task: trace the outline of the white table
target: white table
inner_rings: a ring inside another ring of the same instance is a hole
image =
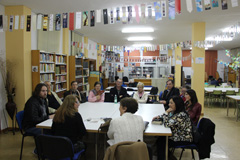
[[[83,119],[87,132],[90,132],[97,133],[100,125],[104,123],[103,118],[116,118],[120,116],[119,107],[119,103],[116,104],[112,103],[107,103],[101,102],[95,103],[88,102],[81,104],[79,107],[79,112],[81,115]],[[162,125],[151,124],[152,118],[155,116],[163,114],[165,111],[164,106],[161,104],[139,104],[139,108],[137,112],[134,114],[140,115],[142,116],[144,121],[148,121],[150,123],[149,124],[145,131],[144,135],[149,136],[166,136],[166,157],[168,157],[168,136],[172,135],[171,129],[167,128]],[[52,119],[49,119],[45,121],[41,123],[40,123],[36,126],[37,128],[50,129],[52,124]]]
[[[138,89],[137,87],[123,87],[127,89],[130,88],[131,88],[135,91],[139,90]],[[147,91],[151,91],[151,88],[153,87],[144,87],[144,89],[142,90]],[[107,91],[111,89],[112,88],[114,88],[114,86],[110,86],[105,89]]]
[[[238,121],[239,114],[238,107],[238,101],[240,101],[240,96],[230,95],[225,97],[227,97],[227,115],[228,117],[229,107],[229,99],[232,99],[236,101],[236,105],[237,115],[236,121]],[[234,114],[235,114],[235,113],[234,112]]]
[[[138,91],[127,91],[128,94],[131,95],[135,93],[136,92]],[[146,93],[150,95],[150,91],[143,91]],[[103,93],[110,93],[110,90],[108,90]]]
[[[210,94],[214,91],[222,91],[222,93],[226,93],[228,91],[235,91],[237,93],[239,90],[239,88],[204,88],[205,92],[207,92],[209,95],[210,98]],[[209,99],[208,101],[208,108],[209,106]]]

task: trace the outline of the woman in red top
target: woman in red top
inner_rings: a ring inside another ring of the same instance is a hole
[[[192,89],[190,89],[186,91],[185,96],[186,99],[185,104],[186,110],[190,116],[190,118],[195,126],[196,125],[197,125],[199,119],[201,114],[201,110],[202,108],[200,103],[198,103],[198,98],[197,100],[196,92]]]

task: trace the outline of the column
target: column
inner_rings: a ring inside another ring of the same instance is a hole
[[[27,15],[31,15],[31,9],[28,8],[24,6],[6,6],[5,9],[5,14],[8,16],[8,25],[10,15],[13,15],[15,19],[15,15],[19,15],[20,20],[22,15],[25,16],[24,29],[20,29],[20,22],[19,25],[19,29],[17,30],[13,29],[10,33],[9,28],[9,24],[8,27],[8,29],[6,32],[6,51],[7,69],[11,74],[11,79],[13,80],[11,83],[15,84],[16,90],[16,95],[14,99],[15,102],[17,106],[18,111],[24,110],[23,109],[26,101],[31,97],[32,93],[32,87],[31,82],[32,84],[31,69],[31,32],[27,32],[26,29],[26,25]],[[14,20],[13,23],[15,23]]]
[[[85,58],[88,58],[88,37],[84,37],[84,52]]]
[[[204,111],[204,88],[205,70],[205,48],[199,48],[194,46],[194,42],[197,41],[204,41],[205,39],[205,22],[199,22],[197,23],[193,23],[192,26],[192,59],[193,59],[192,63],[192,67],[193,73],[192,71],[191,88],[194,89],[196,91],[199,103],[202,105],[202,114]],[[200,60],[203,59],[203,61]]]
[[[181,74],[182,58],[182,51],[180,46],[179,45],[176,49],[175,47],[175,68],[174,79],[174,83],[175,87],[181,87]]]
[[[97,50],[98,48],[97,53],[97,71],[99,71],[99,66],[101,65],[102,59],[102,52],[101,47],[102,45],[98,43],[97,42],[98,47]]]

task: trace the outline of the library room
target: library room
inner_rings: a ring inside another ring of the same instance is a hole
[[[239,88],[240,80],[240,17],[239,0],[138,0],[124,1],[108,0],[104,1],[64,0],[39,1],[25,0],[0,0],[0,7],[0,160],[66,159],[83,160],[182,160],[200,159],[221,160],[234,160],[239,159],[238,153],[240,128],[240,92]]]

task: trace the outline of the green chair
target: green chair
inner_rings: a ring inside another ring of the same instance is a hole
[[[209,85],[205,88],[215,88],[215,85]]]
[[[212,94],[210,96],[210,100],[211,98],[213,102],[214,99],[216,103],[218,100],[221,100],[221,105],[222,107],[223,100],[222,96],[223,98],[222,91],[220,90],[214,90]]]
[[[224,86],[224,88],[232,88],[232,86]]]
[[[221,86],[216,86],[216,88],[224,88]]]

